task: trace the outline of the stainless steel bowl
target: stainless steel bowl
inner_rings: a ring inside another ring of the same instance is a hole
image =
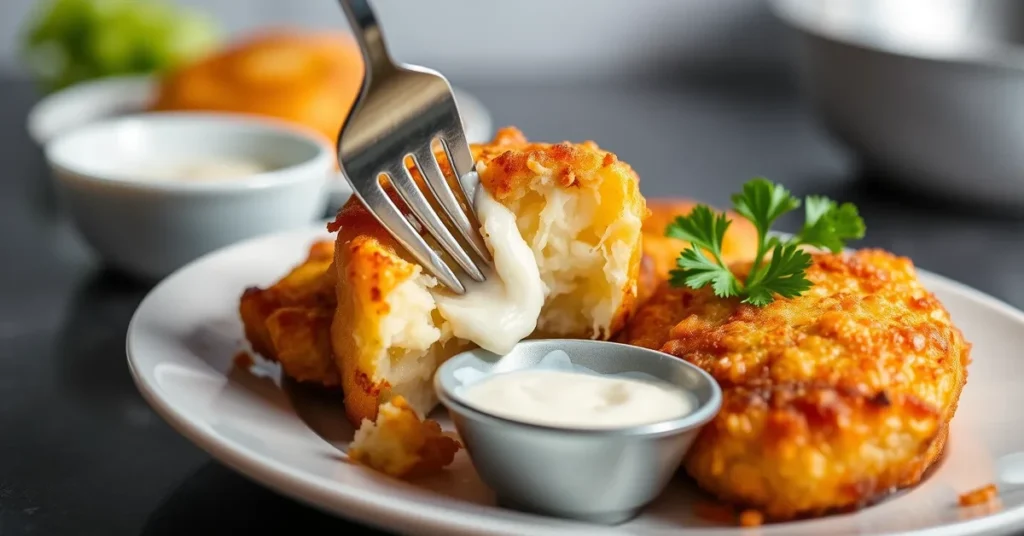
[[[521,510],[606,524],[617,524],[632,518],[661,492],[674,473],[702,425],[714,418],[721,405],[721,389],[710,375],[687,362],[657,351],[614,343],[583,340],[535,340],[522,342],[504,357],[479,349],[459,354],[442,365],[435,376],[435,389],[449,413],[481,478],[497,493],[500,504]],[[536,367],[554,350],[564,350],[573,364],[601,374],[641,373],[678,386],[695,396],[695,411],[679,419],[622,429],[582,430],[533,425],[494,416],[469,407],[461,398],[460,389],[470,376],[480,379],[489,375]]]
[[[1024,2],[1014,0],[772,0],[773,11],[797,32],[796,63],[803,90],[828,128],[874,166],[886,171],[886,176],[914,189],[977,202],[1024,207],[1024,20]]]

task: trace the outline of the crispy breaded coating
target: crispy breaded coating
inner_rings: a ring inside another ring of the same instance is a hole
[[[325,241],[314,244],[308,258],[268,289],[248,288],[242,299],[241,310],[247,338],[254,350],[268,358],[281,362],[286,373],[293,378],[332,386],[338,383],[329,342],[329,330],[336,302],[333,290],[324,287],[318,278],[332,275],[327,273],[334,254],[334,242]],[[645,301],[664,280],[679,252],[687,246],[687,242],[664,237],[664,229],[675,216],[687,214],[697,203],[686,200],[660,200],[649,201],[650,213],[642,226],[644,254],[638,274],[638,301]],[[743,223],[750,223],[739,218],[727,234],[722,248],[728,262],[752,257],[756,248],[756,236],[751,236]],[[350,203],[339,218],[354,234],[379,231],[360,204]],[[476,148],[479,154],[494,156],[501,155],[501,147],[527,144],[519,131],[504,129],[494,143]],[[385,260],[397,255],[397,246],[388,235],[374,236]],[[662,340],[668,336],[655,328],[652,332],[656,339]],[[632,322],[631,330],[643,329],[647,322]],[[358,247],[372,248],[377,246],[370,244]],[[646,309],[645,314],[658,309]],[[359,242],[368,243],[368,238]],[[615,324],[621,324],[621,317]]]
[[[422,476],[437,472],[452,463],[456,453],[463,447],[458,440],[443,432],[438,422],[428,419],[421,420],[405,399],[399,396],[381,406],[375,421],[365,420],[357,431],[348,451],[350,459],[386,474],[400,478],[408,478]]]
[[[534,255],[547,292],[537,331],[548,336],[607,338],[623,325],[635,306],[640,255],[642,217],[647,213],[633,169],[593,143],[529,143],[517,129],[502,129],[492,143],[472,146],[482,187],[517,216],[517,226]],[[335,261],[337,280],[337,309],[331,331],[332,347],[342,379],[347,416],[354,424],[375,417],[378,405],[399,394],[422,415],[437,403],[430,381],[437,365],[467,346],[466,342],[452,337],[451,330],[435,304],[433,293],[441,292],[436,281],[415,264],[355,198],[341,210],[330,228],[338,231]]]
[[[640,306],[625,328],[616,337],[618,341],[637,346],[658,350],[670,339],[672,327],[692,314],[693,309],[699,310],[709,302],[721,303],[724,310],[732,306],[727,302],[719,302],[711,292],[695,292],[687,288],[672,288],[667,281],[661,280],[655,290]]]
[[[334,244],[331,240],[313,243],[306,259],[278,281],[266,289],[255,287],[247,288],[240,299],[239,310],[247,339],[254,350],[266,358],[281,363],[284,373],[295,380],[333,386],[339,385],[339,378],[330,349],[329,328],[335,310],[334,271],[329,269],[334,257]]]
[[[825,513],[834,509],[861,506],[899,488],[916,484],[941,453],[966,375],[970,347],[938,299],[920,284],[910,260],[877,250],[865,250],[850,254],[815,254],[807,275],[814,286],[802,296],[775,301],[762,309],[713,296],[708,288],[696,291],[663,287],[638,312],[621,340],[658,349],[686,360],[711,373],[724,389],[724,402],[720,414],[702,430],[684,462],[686,470],[704,488],[724,500],[757,509],[773,520]]]
[[[254,350],[270,359],[282,362],[285,372],[311,382],[336,385],[338,381],[330,362],[334,359],[329,346],[329,327],[335,311],[335,298],[332,290],[319,287],[319,292],[307,299],[303,289],[309,289],[308,282],[326,274],[334,255],[334,242],[323,241],[314,245],[308,258],[267,290],[256,288],[248,289],[242,299],[241,311],[247,337]],[[664,229],[674,217],[687,214],[697,203],[687,200],[657,199],[648,201],[649,215],[643,224],[643,256],[638,274],[638,302],[644,302],[665,279],[680,251],[687,247],[687,242],[664,237]],[[752,258],[755,252],[757,239],[746,220],[738,218],[725,236],[723,251],[727,262]],[[378,230],[361,205],[350,203],[339,218],[355,234]],[[527,144],[518,131],[504,129],[494,143],[476,148],[480,154],[498,155],[502,146]],[[658,348],[669,335],[658,328],[659,322],[630,322],[630,328],[634,333],[644,329],[658,342],[641,345]],[[387,234],[375,238],[385,251],[382,255],[389,259],[398,248]],[[285,308],[282,302],[303,306],[284,311],[268,323],[274,312]],[[661,309],[647,307],[640,314],[649,315]],[[659,293],[663,302],[668,297]]]
[[[337,304],[330,334],[336,367],[341,375],[346,415],[353,424],[375,419],[378,406],[394,396],[401,396],[424,414],[433,406],[434,394],[426,389],[438,364],[465,346],[457,341],[448,344],[452,337],[447,330],[442,331],[434,300],[427,289],[437,284],[418,265],[401,256],[402,249],[358,201],[352,200],[342,208],[333,225],[339,229],[335,257]]]

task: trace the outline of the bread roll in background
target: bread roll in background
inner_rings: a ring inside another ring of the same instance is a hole
[[[252,114],[280,119],[312,129],[333,142],[360,89],[363,76],[363,61],[357,45],[348,34],[277,29],[258,33],[237,42],[222,50],[170,73],[161,81],[153,109],[159,111],[210,111]]]

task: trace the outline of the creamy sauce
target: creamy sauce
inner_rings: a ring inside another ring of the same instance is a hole
[[[673,386],[617,377],[539,369],[527,369],[497,375],[468,386],[462,396],[467,402],[480,410],[493,415],[527,423],[577,429],[604,429],[629,427],[679,418],[692,412],[695,406],[687,393]]]
[[[516,344],[534,331],[544,302],[544,287],[533,252],[517,228],[515,214],[496,200],[482,186],[475,193],[474,207],[481,224],[481,231],[492,252],[495,272],[483,283],[468,282],[464,295],[434,293],[440,314],[448,321],[455,336],[472,341],[483,349],[502,355],[507,354]]]
[[[149,179],[170,180],[179,180],[189,182],[200,182],[236,179],[268,171],[266,167],[252,160],[229,158],[216,158],[206,160],[166,165],[149,165],[144,173]]]

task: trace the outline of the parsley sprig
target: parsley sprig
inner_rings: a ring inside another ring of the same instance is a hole
[[[804,276],[812,258],[801,246],[810,246],[839,253],[848,240],[863,238],[865,226],[855,206],[849,203],[839,204],[825,197],[809,196],[804,200],[805,222],[800,232],[785,241],[769,233],[770,228],[779,217],[800,207],[802,202],[782,186],[761,178],[755,178],[744,185],[741,192],[732,196],[735,212],[753,223],[758,233],[757,252],[748,275],[742,281],[731,272],[721,256],[722,243],[731,221],[724,213],[717,213],[705,205],[698,205],[686,216],[677,217],[666,229],[667,236],[688,241],[692,244],[677,259],[678,268],[672,271],[670,281],[673,286],[697,289],[710,285],[718,297],[742,297],[744,302],[760,307],[771,303],[776,295],[788,298],[800,295],[812,285]]]

